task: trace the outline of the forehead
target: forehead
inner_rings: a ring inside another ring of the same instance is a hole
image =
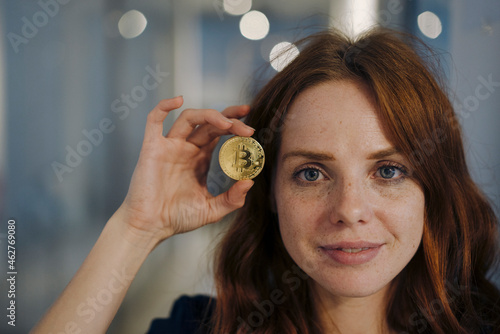
[[[388,147],[390,143],[383,132],[377,112],[374,99],[368,87],[362,83],[350,81],[334,81],[320,84],[310,88],[299,94],[290,107],[286,116],[281,145],[282,151],[290,146],[296,147],[303,145],[310,145],[313,141],[316,148],[323,150],[334,151],[345,146],[350,149],[359,148],[375,150]]]

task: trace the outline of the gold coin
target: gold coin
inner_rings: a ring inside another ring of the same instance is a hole
[[[254,139],[250,137],[246,137],[234,136],[226,141],[222,146],[219,153],[219,163],[224,173],[231,178],[237,180],[248,179],[252,179],[258,175],[263,168],[265,159],[264,151],[261,145]]]

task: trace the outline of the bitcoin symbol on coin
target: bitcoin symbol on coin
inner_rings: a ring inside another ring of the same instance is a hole
[[[250,158],[251,154],[251,152],[247,150],[244,144],[239,144],[235,152],[235,160],[234,164],[238,172],[243,172],[243,169],[251,166],[252,162]]]
[[[225,142],[222,146],[219,153],[219,162],[222,169],[226,175],[236,180],[247,179],[252,179],[260,173],[263,167],[265,158],[263,149],[259,143],[254,139],[250,137],[244,137],[234,136]]]

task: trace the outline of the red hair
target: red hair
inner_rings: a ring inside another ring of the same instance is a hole
[[[278,227],[277,215],[273,211],[271,193],[282,126],[289,106],[297,95],[308,88],[328,81],[355,80],[368,84],[373,94],[386,135],[411,163],[415,177],[421,185],[425,198],[425,218],[422,242],[415,256],[393,282],[386,319],[392,329],[409,333],[480,333],[482,329],[500,329],[500,292],[487,278],[497,257],[498,223],[491,206],[473,182],[467,169],[459,124],[450,102],[432,70],[415,51],[421,43],[410,36],[384,29],[377,29],[365,34],[356,40],[352,40],[335,31],[328,31],[313,35],[297,44],[303,47],[299,55],[261,90],[254,99],[246,123],[256,129],[255,138],[261,142],[266,153],[266,164],[246,200],[219,246],[216,256],[215,274],[218,300],[213,320],[214,333],[321,333],[307,275],[294,264],[284,247]]]

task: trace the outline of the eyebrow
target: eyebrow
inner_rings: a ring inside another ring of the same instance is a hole
[[[289,158],[294,157],[302,157],[313,160],[317,160],[321,161],[328,160],[335,160],[335,157],[330,153],[313,151],[303,150],[296,150],[287,153],[283,155],[282,160],[283,161],[284,161]]]
[[[331,153],[316,151],[300,150],[296,150],[287,153],[282,156],[282,162],[289,158],[294,157],[301,157],[306,158],[312,160],[322,161],[329,160],[335,160],[335,157]],[[393,147],[389,147],[391,148],[384,149],[373,153],[368,156],[368,160],[373,160],[382,159],[400,153],[400,151]]]
[[[373,153],[369,155],[368,159],[372,160],[381,159],[388,157],[393,155],[400,154],[400,151],[397,149],[393,147],[389,147],[391,148],[384,149]]]

